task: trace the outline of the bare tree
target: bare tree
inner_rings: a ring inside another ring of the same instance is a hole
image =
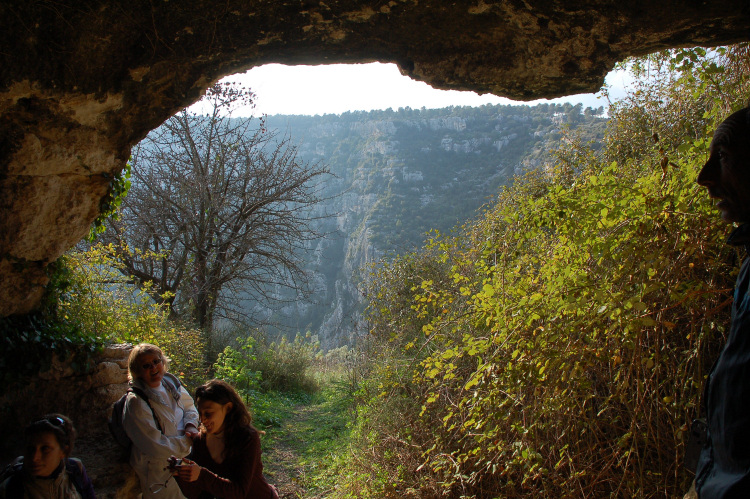
[[[303,292],[307,287],[307,279],[299,255],[309,242],[321,236],[315,228],[316,220],[326,216],[316,212],[315,206],[321,199],[322,181],[330,174],[327,167],[300,162],[297,157],[297,149],[288,136],[280,137],[266,130],[263,121],[249,118],[231,118],[231,112],[238,103],[251,103],[254,96],[249,90],[227,85],[217,85],[209,89],[203,103],[208,115],[183,110],[147,136],[135,149],[132,160],[132,187],[122,203],[119,219],[110,221],[115,229],[108,232],[110,238],[116,238],[124,268],[158,302],[170,304],[174,315],[191,318],[207,335],[208,341],[215,317],[236,315],[238,299],[271,300],[278,297],[274,290],[281,287]]]

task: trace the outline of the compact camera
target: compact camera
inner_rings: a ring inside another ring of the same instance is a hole
[[[182,465],[183,459],[179,458],[173,456],[173,457],[168,458],[167,463],[168,461],[168,467],[170,468],[174,468],[178,466]]]

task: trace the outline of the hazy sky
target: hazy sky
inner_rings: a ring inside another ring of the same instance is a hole
[[[513,104],[511,100],[487,94],[481,96],[473,92],[436,90],[425,83],[402,76],[394,64],[371,63],[369,64],[313,66],[288,66],[272,64],[254,68],[246,73],[229,76],[224,80],[239,82],[251,88],[257,95],[255,114],[301,114],[305,115],[326,114],[339,114],[346,111],[383,109],[404,107],[419,108],[440,108],[450,106],[478,106],[484,104]],[[594,94],[581,94],[562,98],[517,103],[528,104],[547,102],[569,102],[574,103],[582,102],[585,107],[607,106],[606,100]],[[621,95],[626,82],[624,74],[612,72],[608,75],[606,84],[610,85],[610,93],[616,96]]]

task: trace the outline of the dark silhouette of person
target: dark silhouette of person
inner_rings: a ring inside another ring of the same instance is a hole
[[[701,451],[695,476],[695,489],[700,499],[750,498],[750,294],[748,290],[750,283],[750,258],[745,258],[736,281],[728,339],[708,378],[704,394],[707,427],[706,442]],[[710,146],[710,155],[697,179],[698,184],[707,188],[709,196],[713,199],[724,220],[739,224],[727,240],[727,244],[745,247],[746,253],[750,250],[750,109],[746,107],[732,114],[721,123],[716,130]]]

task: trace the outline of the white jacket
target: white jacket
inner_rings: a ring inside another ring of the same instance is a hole
[[[133,383],[145,393],[160,423],[162,431],[158,429],[151,410],[146,402],[134,393],[129,393],[123,411],[123,428],[133,442],[130,463],[138,475],[144,498],[155,497],[159,499],[179,499],[184,497],[174,479],[170,478],[171,474],[166,469],[169,456],[185,457],[191,449],[191,440],[184,435],[184,430],[178,431],[178,425],[184,429],[189,423],[198,428],[199,422],[198,414],[193,400],[183,386],[170,373],[165,373],[162,384],[167,390],[166,397],[138,380]],[[155,495],[150,490],[151,485],[168,483],[166,487]],[[182,422],[176,420],[175,410],[178,406],[183,410]],[[179,386],[179,392],[175,391],[174,386]]]

